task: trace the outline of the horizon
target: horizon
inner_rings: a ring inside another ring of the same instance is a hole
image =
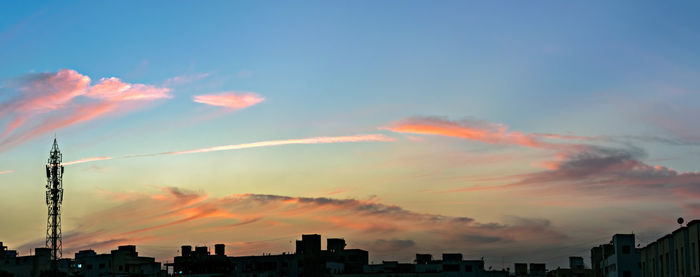
[[[495,268],[521,261],[566,267],[569,256],[580,256],[590,263],[591,248],[608,242],[614,234],[636,234],[637,244],[644,246],[677,229],[676,218],[700,219],[700,91],[700,25],[697,2],[662,4],[649,1],[592,2],[491,2],[487,3],[400,1],[210,2],[202,6],[180,1],[41,2],[0,4],[0,151],[0,241],[21,252],[43,246],[47,236],[46,164],[54,137],[63,155],[63,200],[61,208],[63,255],[87,247],[103,253],[122,245],[136,245],[140,254],[161,260],[174,257],[180,245],[226,243],[228,255],[290,252],[294,238],[306,233],[345,238],[349,247],[368,250],[372,262],[385,260],[412,261],[417,253],[461,253],[470,260],[482,257]]]

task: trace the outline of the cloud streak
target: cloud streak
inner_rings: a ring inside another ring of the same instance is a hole
[[[175,155],[201,153],[219,151],[237,150],[251,148],[277,146],[299,144],[319,144],[340,143],[363,142],[389,142],[394,141],[394,139],[380,134],[365,134],[361,135],[346,136],[324,137],[317,137],[301,139],[277,140],[265,141],[250,143],[219,146],[179,151],[165,152],[159,154]]]
[[[13,173],[15,171],[13,170],[2,170],[4,171],[0,171],[0,175]]]
[[[113,157],[102,156],[104,157],[96,157],[86,158],[78,160],[67,162],[63,163],[64,166],[66,166],[84,163],[92,162],[96,161],[109,160],[113,159]]]
[[[257,104],[265,100],[264,98],[254,93],[246,92],[227,92],[218,94],[197,95],[193,97],[193,101],[199,103],[214,106],[222,107],[234,110],[238,110],[246,108]]]
[[[544,139],[573,140],[586,140],[590,137],[566,135],[538,133],[528,134],[517,131],[511,131],[506,125],[476,120],[468,119],[457,121],[451,121],[445,118],[439,117],[416,117],[399,121],[382,128],[388,130],[399,133],[433,135],[452,137],[492,144],[505,145],[514,145],[538,148],[545,148],[554,149],[563,147],[563,145],[546,141]]]
[[[299,139],[277,140],[272,140],[249,143],[238,144],[209,147],[185,150],[173,151],[145,154],[135,154],[125,155],[117,158],[129,158],[148,157],[166,155],[178,155],[202,153],[221,151],[239,150],[243,149],[289,145],[298,145],[345,143],[370,142],[392,142],[396,139],[380,134],[359,134],[361,135],[343,136],[332,136],[316,137]],[[64,163],[64,165],[71,165],[98,161],[115,159],[114,157],[104,156],[99,157],[90,157]]]

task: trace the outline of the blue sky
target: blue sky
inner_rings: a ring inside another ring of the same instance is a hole
[[[67,199],[82,199],[66,203],[66,229],[100,230],[98,222],[86,228],[80,223],[119,205],[137,205],[135,198],[171,193],[172,186],[213,201],[231,194],[270,194],[297,197],[326,197],[395,205],[419,213],[471,218],[480,223],[498,223],[505,227],[489,234],[506,244],[517,232],[530,239],[533,226],[573,239],[572,245],[598,244],[630,225],[649,239],[670,229],[639,221],[648,216],[672,221],[678,215],[697,216],[692,187],[698,184],[700,132],[695,121],[699,114],[700,26],[697,2],[660,3],[649,1],[524,2],[400,1],[209,2],[204,5],[178,1],[62,2],[0,2],[0,105],[0,127],[5,130],[17,116],[30,118],[12,132],[31,132],[34,125],[101,103],[118,105],[95,118],[44,131],[13,144],[0,136],[0,183],[0,208],[21,207],[32,222],[5,213],[0,220],[14,223],[24,232],[0,227],[0,240],[28,247],[42,235],[44,208],[41,203],[43,177],[35,171],[42,166],[55,133],[68,161],[107,156],[113,159],[71,165],[66,176]],[[301,231],[328,231],[356,237],[359,244],[387,256],[413,251],[444,251],[420,228],[369,236],[346,224],[332,229],[309,230],[289,222]],[[31,85],[56,83],[44,78],[61,75],[88,76],[92,82],[60,109],[28,115],[15,103],[40,99],[45,91],[34,90]],[[125,155],[157,153],[263,141],[363,135],[374,134],[392,139],[316,145],[290,145],[169,157],[121,158]],[[144,90],[118,93],[151,93],[149,101],[118,101],[110,91],[90,92],[103,78],[116,77],[123,84],[144,84]],[[143,237],[124,237],[124,242],[150,243],[145,252],[162,257],[172,254],[162,247],[184,243],[187,238],[165,236],[168,230],[157,230],[151,235],[165,235],[163,242],[143,242]],[[212,96],[219,101],[253,94],[262,101],[235,108],[192,101],[198,96]],[[548,263],[565,262],[548,259],[562,241],[523,246]],[[499,247],[484,241],[450,251],[477,251],[497,255]],[[414,240],[413,249],[393,249],[377,244],[381,239]],[[129,232],[91,235],[69,247]],[[574,181],[564,169],[576,167],[591,174]],[[595,236],[577,232],[594,232],[580,225],[606,221]],[[484,230],[471,225],[468,238],[485,237]],[[200,231],[211,222],[177,227]],[[258,246],[282,252],[286,244]],[[586,247],[572,247],[572,254],[586,255]],[[554,210],[550,206],[569,201],[573,205]],[[250,241],[263,240],[239,230]],[[532,199],[521,200],[523,186]],[[615,211],[604,217],[596,214],[605,209]],[[124,196],[102,199],[107,192]],[[33,199],[30,205],[17,199]],[[585,203],[604,203],[595,208]]]

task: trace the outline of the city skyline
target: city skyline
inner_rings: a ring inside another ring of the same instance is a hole
[[[46,222],[44,165],[55,136],[62,151],[64,164],[62,220],[64,256],[89,247],[101,252],[126,244],[138,245],[141,253],[159,260],[174,256],[178,245],[227,244],[230,256],[290,252],[294,238],[303,233],[334,234],[371,253],[370,262],[392,257],[409,262],[415,253],[462,253],[473,260],[483,256],[496,266],[524,260],[564,266],[569,256],[586,256],[591,246],[604,243],[615,233],[634,233],[642,246],[677,228],[676,217],[694,219],[700,216],[700,133],[697,123],[700,99],[700,24],[695,15],[698,3],[608,2],[599,1],[582,3],[522,2],[467,3],[448,0],[439,4],[416,1],[267,3],[257,2],[215,2],[194,7],[184,2],[145,2],[96,3],[85,1],[64,3],[50,2],[0,4],[0,153],[0,241],[22,252],[44,245]]]

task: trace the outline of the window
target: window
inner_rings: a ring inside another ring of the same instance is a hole
[[[623,254],[630,254],[631,250],[630,251],[630,246],[626,246],[628,245],[624,246],[623,245],[622,250]]]
[[[465,272],[472,272],[473,270],[471,265],[465,265]]]
[[[631,277],[631,272],[627,270],[623,271],[623,277]]]

